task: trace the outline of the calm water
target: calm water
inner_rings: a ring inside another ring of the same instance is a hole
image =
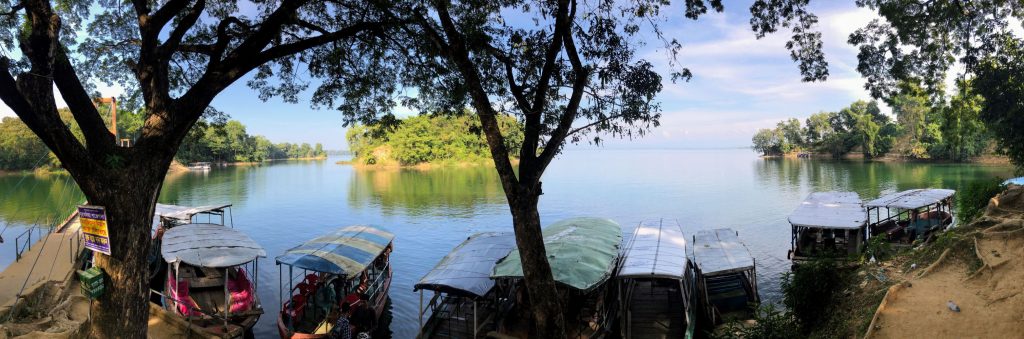
[[[779,276],[790,267],[785,255],[789,245],[789,228],[785,217],[812,191],[853,190],[866,199],[897,190],[925,187],[959,188],[970,181],[991,176],[1009,177],[1011,169],[1005,166],[844,162],[817,160],[779,159],[763,160],[748,150],[575,150],[558,157],[546,174],[540,209],[544,224],[568,217],[594,215],[614,219],[622,225],[626,236],[642,219],[677,218],[688,235],[700,229],[734,227],[757,259],[762,297],[777,301]],[[232,167],[205,173],[189,173],[169,178],[159,200],[164,203],[194,205],[233,203],[234,224],[264,246],[270,255],[260,266],[260,295],[267,312],[255,328],[258,337],[276,337],[276,322],[278,272],[272,256],[315,236],[344,225],[366,223],[387,227],[397,235],[393,263],[395,272],[391,293],[394,320],[391,327],[395,338],[413,338],[417,329],[418,294],[412,292],[412,285],[454,246],[476,231],[511,231],[511,219],[496,175],[491,168],[456,168],[427,171],[407,170],[359,170],[333,163],[338,159],[315,162],[284,162],[255,167]],[[57,212],[65,213],[82,198],[63,175],[43,176],[0,176],[0,226],[11,224],[2,234],[6,242],[0,245],[0,267],[14,260],[14,237],[30,225]]]

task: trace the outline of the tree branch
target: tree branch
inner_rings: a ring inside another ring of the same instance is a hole
[[[161,58],[166,63],[181,43],[185,35],[196,23],[203,12],[206,4],[205,0],[198,0],[185,15],[170,34],[165,42],[160,47]]]
[[[539,167],[542,172],[558,152],[565,140],[578,112],[579,106],[586,88],[589,77],[588,71],[583,65],[573,39],[572,32],[567,31],[563,40],[567,56],[573,68],[575,77],[573,89],[568,103],[557,126],[539,158],[540,163]],[[572,15],[575,16],[575,6],[573,6]]]
[[[105,153],[116,144],[114,135],[110,133],[95,107],[94,103],[82,84],[64,51],[56,51],[54,61],[54,81],[56,85],[83,133],[90,152],[97,155]]]
[[[483,88],[482,81],[476,67],[471,61],[465,44],[444,2],[439,1],[434,4],[443,29],[449,41],[449,49],[441,53],[449,53],[451,59],[463,77],[482,125],[492,157],[508,197],[515,197],[519,189],[520,180],[516,176],[509,158],[509,153],[505,145],[503,136],[498,125],[495,112],[486,92]],[[432,30],[430,25],[425,24],[425,29]],[[425,19],[421,21],[426,23]]]

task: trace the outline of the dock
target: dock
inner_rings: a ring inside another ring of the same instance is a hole
[[[5,313],[18,297],[18,293],[28,294],[32,290],[48,282],[65,282],[75,270],[74,264],[82,247],[79,238],[80,225],[76,212],[52,232],[45,235],[22,254],[18,260],[12,263],[0,273],[0,313]]]

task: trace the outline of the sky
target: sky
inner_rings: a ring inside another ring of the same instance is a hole
[[[857,48],[846,43],[849,34],[878,16],[870,10],[856,7],[853,1],[812,1],[812,11],[819,16],[819,26],[830,74],[825,82],[802,83],[798,67],[791,59],[785,45],[790,33],[785,29],[759,40],[750,29],[749,2],[727,2],[724,13],[708,13],[696,21],[684,18],[681,11],[683,1],[674,1],[675,5],[664,12],[670,16],[663,28],[668,36],[678,39],[683,45],[678,61],[693,72],[692,81],[673,84],[669,79],[668,56],[651,35],[649,46],[639,51],[638,56],[652,62],[665,79],[663,92],[658,96],[663,112],[660,126],[641,139],[627,140],[606,140],[605,148],[707,148],[748,146],[752,135],[759,129],[772,127],[779,121],[792,117],[802,120],[818,111],[836,111],[859,99],[870,99],[863,87],[864,81],[856,70]],[[310,108],[308,92],[297,104],[289,104],[277,99],[261,102],[256,93],[245,85],[249,78],[243,78],[220,94],[212,105],[245,124],[249,133],[263,135],[275,142],[310,143],[322,142],[327,149],[347,149],[341,115],[335,110]],[[120,95],[117,88],[100,87],[103,96]],[[0,102],[0,116],[13,116],[11,110]]]

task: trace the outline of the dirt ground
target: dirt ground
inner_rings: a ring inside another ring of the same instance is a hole
[[[1024,251],[1024,187],[1017,186],[991,201],[983,217],[970,226],[979,229],[973,235],[976,259],[980,259],[982,267],[972,271],[970,263],[974,258],[958,258],[944,256],[920,275],[892,288],[878,309],[866,336],[872,338],[938,338],[957,337],[980,338],[1024,338]],[[952,311],[947,305],[950,300],[960,308],[959,312]]]

